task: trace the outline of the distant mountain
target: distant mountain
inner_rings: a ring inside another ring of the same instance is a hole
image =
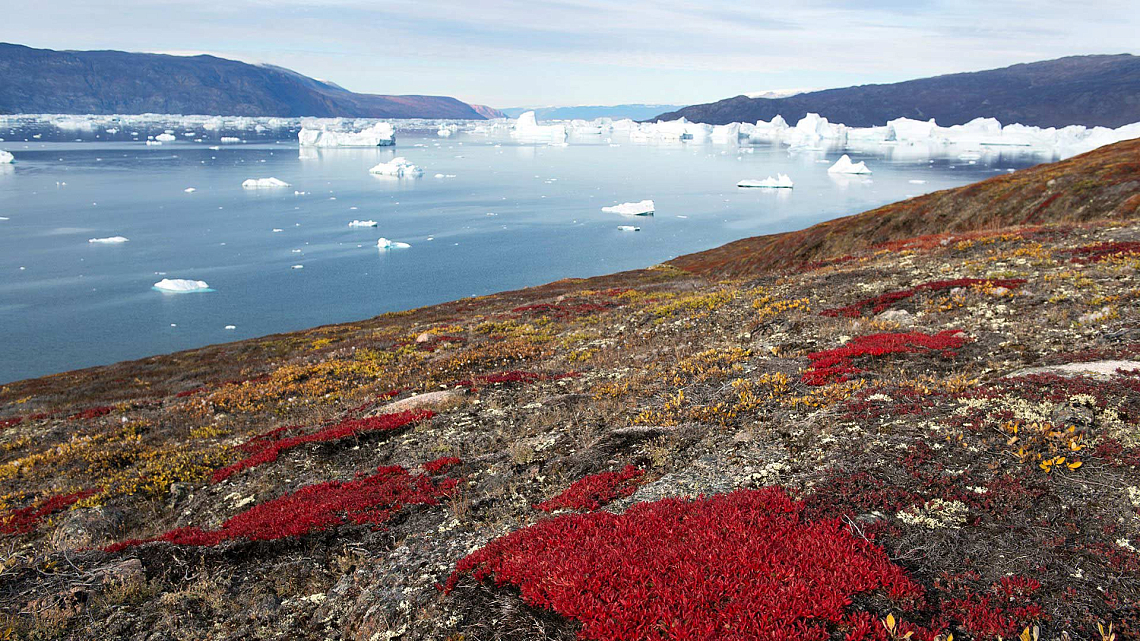
[[[485,105],[472,104],[471,107],[478,113],[488,119],[503,118],[508,117],[501,111]]]
[[[541,107],[537,108],[525,107],[506,108],[501,110],[507,117],[514,118],[527,111],[535,111],[538,120],[569,120],[578,119],[591,120],[596,118],[607,117],[616,119],[627,118],[635,120],[645,120],[663,111],[681,108],[681,105],[627,104],[608,106],[578,106],[556,107]]]
[[[0,113],[50,113],[133,114],[142,113],[205,114],[239,116],[285,116],[484,119],[472,106],[451,97],[410,95],[398,96],[353,93],[330,82],[319,81],[284,68],[251,64],[205,55],[190,57],[110,51],[53,51],[0,42]]]
[[[993,117],[1005,124],[1016,123],[1046,127],[1076,124],[1115,127],[1140,121],[1140,57],[1125,54],[1077,56],[971,73],[961,73],[883,85],[868,85],[810,92],[784,98],[768,99],[739,96],[712,103],[692,106],[656,116],[668,120],[684,117],[692,121],[714,124],[770,120],[778,114],[792,124],[810,112],[818,113],[831,121],[861,127],[880,125],[899,117],[927,120],[934,118],[942,126],[966,123],[975,117]]]

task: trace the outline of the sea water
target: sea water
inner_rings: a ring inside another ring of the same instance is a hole
[[[4,129],[0,148],[16,154],[16,164],[0,166],[0,229],[0,382],[337,322],[552,281],[644,267],[749,236],[791,230],[935,190],[966,184],[1052,158],[1028,151],[989,152],[972,161],[889,148],[790,151],[781,145],[639,144],[613,136],[572,137],[567,145],[522,144],[502,135],[459,132],[447,138],[398,128],[396,146],[359,149],[298,148],[295,128],[236,134],[175,131],[179,141],[149,146],[125,130],[108,136],[83,132]],[[401,155],[425,170],[421,177],[371,176],[368,168]],[[655,215],[630,217],[601,212],[602,206],[652,198]],[[837,176],[826,171],[843,152],[873,169],[871,176]],[[161,279],[205,280],[211,291],[171,294],[152,288]],[[788,173],[794,189],[739,189],[736,182]],[[246,178],[283,179],[289,188],[242,189]],[[409,244],[410,248],[378,250],[380,237]],[[224,135],[243,136],[244,144],[218,144]],[[89,243],[89,238],[128,238],[124,243]],[[376,220],[377,227],[349,227],[352,220]]]

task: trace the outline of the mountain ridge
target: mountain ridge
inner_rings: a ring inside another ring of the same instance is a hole
[[[255,65],[210,55],[183,56],[115,51],[58,51],[0,42],[0,113],[37,113],[132,114],[145,113],[204,114],[232,116],[426,118],[485,119],[470,105],[448,96],[363,94],[351,92],[332,82],[317,80],[275,65]]]
[[[1115,127],[1140,121],[1140,57],[1128,54],[1067,57],[982,71],[942,75],[888,84],[875,84],[820,90],[777,99],[753,98],[742,95],[657,115],[656,120],[672,120],[683,117],[691,121],[713,124],[770,120],[778,114],[793,124],[808,113],[817,113],[829,120],[856,127],[880,126],[893,119],[904,117],[920,120],[934,119],[942,126],[961,124],[978,117],[993,117],[1005,124],[1019,123],[1030,126],[1051,127],[1078,125]]]

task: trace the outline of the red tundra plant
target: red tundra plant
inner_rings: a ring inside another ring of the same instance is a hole
[[[981,638],[989,638],[1001,636],[1013,638],[1030,622],[1042,619],[1044,615],[1042,608],[1030,600],[1041,587],[1039,582],[1031,578],[1014,575],[1001,578],[1000,582],[992,584],[990,590],[983,593],[967,590],[962,598],[947,600],[944,604],[945,611],[960,623],[963,629]]]
[[[1073,249],[1069,252],[1072,256],[1071,262],[1083,264],[1100,262],[1114,257],[1135,256],[1140,255],[1140,242],[1132,241],[1128,242],[1105,242]]]
[[[556,497],[535,505],[535,509],[550,512],[562,509],[594,511],[617,498],[632,494],[644,472],[635,466],[627,465],[619,472],[604,472],[588,476],[578,480]]]
[[[422,464],[422,468],[430,474],[436,474],[445,469],[461,464],[461,459],[454,457],[442,457]]]
[[[17,416],[4,419],[0,419],[0,429],[5,429],[16,426],[23,421],[23,417]]]
[[[818,386],[833,382],[843,382],[864,371],[854,365],[854,359],[861,357],[875,357],[898,353],[940,352],[943,356],[953,356],[952,350],[959,348],[970,340],[959,330],[946,330],[933,335],[918,332],[900,333],[881,333],[854,338],[845,345],[835,349],[811,353],[807,356],[812,362],[808,370],[801,375],[801,380],[808,385]]]
[[[280,453],[307,443],[328,442],[372,432],[384,432],[396,430],[410,424],[431,418],[435,413],[426,410],[401,412],[359,419],[346,419],[313,433],[268,441],[249,456],[233,464],[216,470],[211,477],[212,483],[217,483],[241,471],[277,460]],[[275,431],[290,428],[279,428]]]
[[[100,417],[109,414],[114,408],[107,406],[99,406],[95,407],[89,408],[80,411],[68,417],[73,420],[88,420]]]
[[[37,506],[31,506],[10,511],[0,517],[0,534],[21,534],[29,532],[44,518],[69,507],[75,503],[96,493],[96,489],[86,489],[74,493],[52,496]]]
[[[923,291],[929,291],[933,292],[984,285],[1014,289],[1025,283],[1025,279],[987,279],[962,278],[958,279],[927,282],[908,289],[889,292],[873,297],[865,299],[844,307],[825,309],[819,313],[824,316],[836,317],[843,316],[857,319],[869,311],[869,315],[875,315],[887,309],[897,302],[911,297]]]
[[[407,505],[436,505],[441,499],[451,495],[459,482],[455,479],[443,479],[437,482],[422,474],[413,475],[401,466],[379,467],[376,474],[359,476],[354,480],[345,482],[335,481],[302,487],[294,492],[258,505],[227,520],[217,530],[205,530],[195,527],[178,528],[149,539],[130,539],[109,546],[106,551],[115,552],[147,542],[164,541],[177,545],[212,546],[230,540],[266,541],[298,537],[350,523],[382,525]]]
[[[880,626],[871,626],[866,612],[848,608],[856,595],[877,592],[892,600],[898,614],[924,606],[924,591],[874,543],[853,535],[837,518],[810,522],[802,518],[802,506],[777,486],[695,499],[672,498],[635,505],[623,514],[600,512],[561,515],[504,536],[459,561],[444,590],[451,591],[463,574],[517,587],[526,602],[581,622],[581,639],[686,639],[827,640],[832,629],[847,630],[849,640],[885,638]],[[917,629],[914,639],[931,639],[934,633]]]

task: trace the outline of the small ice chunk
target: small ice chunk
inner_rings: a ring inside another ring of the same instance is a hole
[[[175,136],[169,133],[163,133],[155,136],[155,140],[161,142],[171,142],[176,140]]]
[[[180,279],[169,279],[165,278],[154,284],[154,288],[163,292],[178,293],[183,293],[209,291],[209,285],[205,282],[200,280]]]
[[[397,249],[410,248],[410,244],[402,242],[393,241],[382,237],[378,239],[377,245],[378,249]]]
[[[184,190],[185,193],[192,193],[196,191],[196,188],[192,187],[189,187]]]
[[[423,170],[410,162],[403,157],[397,157],[386,163],[380,163],[371,168],[369,172],[373,174],[401,177],[405,177],[418,176],[423,174]]]
[[[861,161],[857,163],[852,162],[848,155],[844,154],[837,162],[828,169],[828,173],[851,174],[871,174],[872,172],[866,167],[865,162]]]
[[[128,238],[121,236],[111,236],[113,237],[95,238],[88,239],[88,242],[94,244],[119,244],[129,242]]]
[[[788,175],[779,173],[776,178],[770,176],[762,180],[745,179],[737,183],[737,187],[742,188],[793,188],[793,182]]]
[[[641,228],[636,226],[625,225],[621,225],[616,228],[620,231],[627,232],[636,232],[641,230]]]
[[[272,231],[274,233],[279,233],[283,232],[283,229],[279,228],[273,228]]]
[[[157,141],[153,140],[148,140],[144,143],[148,146],[161,146],[162,142]]]
[[[296,270],[303,269],[304,266],[300,264],[295,265],[291,266],[291,270],[292,269]]]
[[[625,215],[652,215],[655,211],[654,201],[648,199],[637,202],[630,202],[608,207],[603,207],[602,211],[608,213],[615,213]]]
[[[290,186],[289,184],[281,180],[274,177],[268,177],[270,178],[248,179],[242,182],[242,187],[246,189],[277,188]]]
[[[220,142],[229,144],[230,143],[237,143],[241,142],[241,139],[237,137],[224,136],[220,138]]]
[[[235,330],[237,326],[233,325],[226,325],[224,328],[224,329],[229,330]]]
[[[925,180],[917,179],[913,179],[908,181],[909,184],[914,184],[919,185],[924,184],[928,181]]]
[[[376,227],[378,223],[373,220],[354,220],[347,224],[350,227]]]
[[[0,164],[8,164],[14,162],[14,157],[11,153],[4,150],[0,150]]]

